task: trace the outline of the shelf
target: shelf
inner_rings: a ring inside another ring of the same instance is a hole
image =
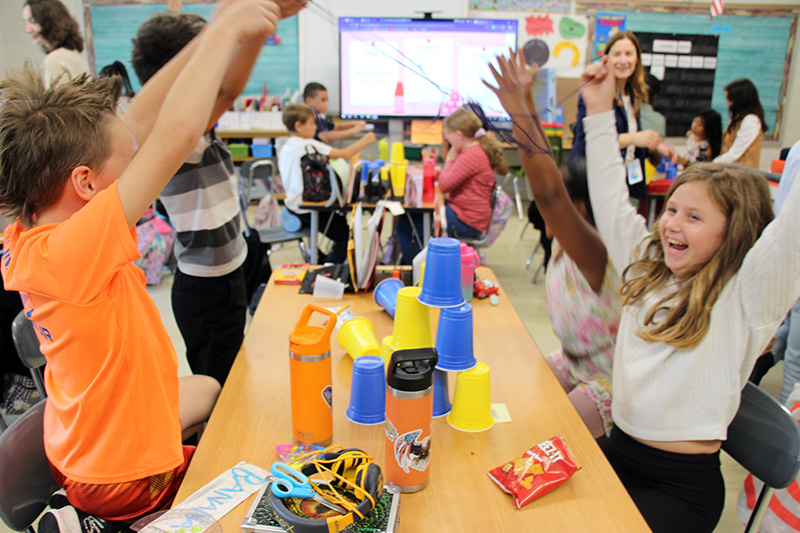
[[[276,138],[289,136],[288,130],[269,130],[252,129],[248,130],[216,130],[216,135],[220,138]]]

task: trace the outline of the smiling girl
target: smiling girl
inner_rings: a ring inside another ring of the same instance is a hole
[[[642,130],[640,118],[640,106],[648,100],[648,89],[645,79],[645,72],[641,60],[641,48],[635,35],[628,31],[616,32],[609,40],[604,53],[607,58],[608,66],[615,80],[615,95],[613,103],[619,146],[626,167],[629,196],[640,201],[645,199],[647,191],[644,175],[644,162],[649,156],[651,151],[656,151],[664,157],[676,158],[674,148],[664,144],[661,136],[653,130]],[[585,133],[582,120],[586,115],[586,108],[583,98],[579,96],[577,120],[574,143],[567,160],[571,161],[585,157],[586,148]]]
[[[600,439],[602,450],[653,532],[712,532],[724,505],[725,488],[719,465],[719,450],[739,406],[741,393],[755,363],[800,292],[800,188],[791,186],[780,214],[774,220],[767,183],[758,172],[736,165],[703,163],[692,166],[675,181],[666,197],[666,209],[651,232],[629,202],[621,178],[625,171],[619,151],[613,106],[616,93],[615,73],[609,57],[586,68],[581,81],[587,115],[583,120],[586,134],[589,192],[596,228],[613,267],[622,273],[623,308],[614,352],[612,417],[614,425],[609,437]],[[539,149],[545,137],[535,109],[524,91],[526,74],[518,69],[514,53],[510,59],[498,58],[500,72],[493,73],[498,87],[492,87],[510,116],[529,178],[548,224],[560,233],[556,236],[577,262],[602,264],[604,254],[565,189],[549,152]]]
[[[90,74],[88,64],[81,53],[83,49],[83,38],[80,34],[78,24],[60,0],[27,0],[22,9],[22,17],[25,23],[25,32],[29,34],[34,42],[42,47],[47,55],[42,65],[42,73],[46,87],[50,86],[53,81],[63,74],[70,78],[74,78],[82,74]]]

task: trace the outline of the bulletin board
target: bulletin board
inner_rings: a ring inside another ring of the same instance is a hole
[[[722,15],[710,19],[707,9],[703,12],[693,13],[680,12],[673,6],[672,11],[632,12],[619,11],[601,14],[624,17],[623,29],[639,33],[648,33],[718,37],[717,59],[713,74],[713,88],[711,96],[711,105],[723,118],[723,128],[728,126],[729,116],[723,88],[734,79],[749,78],[757,87],[768,127],[765,139],[776,139],[780,130],[798,15],[787,11],[781,16],[758,16],[764,12],[736,10],[734,15]],[[688,80],[668,79],[662,83],[661,92],[681,89],[670,88],[674,84],[686,84]],[[687,115],[676,129],[668,123],[670,131],[688,131],[691,122]],[[706,76],[711,74],[707,69]]]
[[[717,63],[719,35],[670,34],[642,32],[635,32],[641,46],[642,58],[642,66],[662,83],[654,108],[666,117],[666,136],[684,136],[699,110],[711,106],[714,95],[714,86]]]
[[[139,25],[154,13],[166,11],[165,2],[157,3],[144,0],[115,1],[84,0],[84,14],[90,66],[94,73],[115,61],[121,61],[127,69],[135,90],[139,89],[140,85],[130,64],[132,45],[131,41]],[[298,22],[296,16],[280,21],[275,39],[268,40],[259,56],[243,94],[261,94],[265,83],[270,94],[283,94],[286,88],[293,92],[298,89],[299,81],[298,50]],[[215,4],[208,2],[189,2],[183,1],[182,12],[198,14],[208,20],[214,14]]]

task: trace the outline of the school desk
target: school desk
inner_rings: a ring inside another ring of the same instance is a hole
[[[549,531],[649,531],[644,521],[555,378],[501,286],[499,304],[493,307],[488,300],[474,300],[474,348],[477,359],[490,366],[493,403],[506,403],[512,420],[480,433],[464,433],[449,426],[445,418],[433,418],[430,483],[422,492],[401,495],[399,532],[412,533],[472,531],[496,532]],[[270,281],[175,501],[180,502],[224,471],[242,460],[268,469],[276,459],[276,445],[292,443],[288,337],[305,305],[338,306],[348,303],[356,315],[366,317],[373,323],[378,341],[391,332],[392,318],[372,301],[372,293],[346,294],[343,300],[320,300],[297,293],[297,286],[277,286]],[[529,448],[555,435],[563,435],[581,469],[562,486],[517,511],[510,496],[502,492],[486,475],[489,470],[522,455]],[[372,455],[379,466],[384,464],[384,425],[362,426],[347,421],[344,414],[349,402],[352,359],[332,340],[334,444],[360,448]],[[249,498],[219,521],[224,533],[237,533],[254,497]],[[490,269],[478,268],[479,277],[497,281]],[[450,374],[451,399],[456,375]]]
[[[301,201],[299,207],[310,211],[310,233],[309,260],[311,264],[317,264],[318,253],[319,213],[336,211],[343,212],[349,212],[353,209],[354,205],[326,207],[326,202],[307,202]],[[423,249],[427,244],[431,234],[432,217],[434,210],[434,202],[424,202],[420,207],[404,206],[404,209],[411,214],[423,214]],[[373,210],[374,204],[363,204],[365,210]]]

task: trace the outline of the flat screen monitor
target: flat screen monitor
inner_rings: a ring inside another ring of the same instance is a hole
[[[495,96],[481,81],[493,81],[488,65],[496,56],[516,47],[517,37],[517,20],[457,19],[439,20],[392,18],[364,18],[344,17],[339,19],[340,45],[340,111],[343,118],[414,117],[432,117],[445,116],[468,101],[479,102],[489,120],[505,120],[509,119]]]

